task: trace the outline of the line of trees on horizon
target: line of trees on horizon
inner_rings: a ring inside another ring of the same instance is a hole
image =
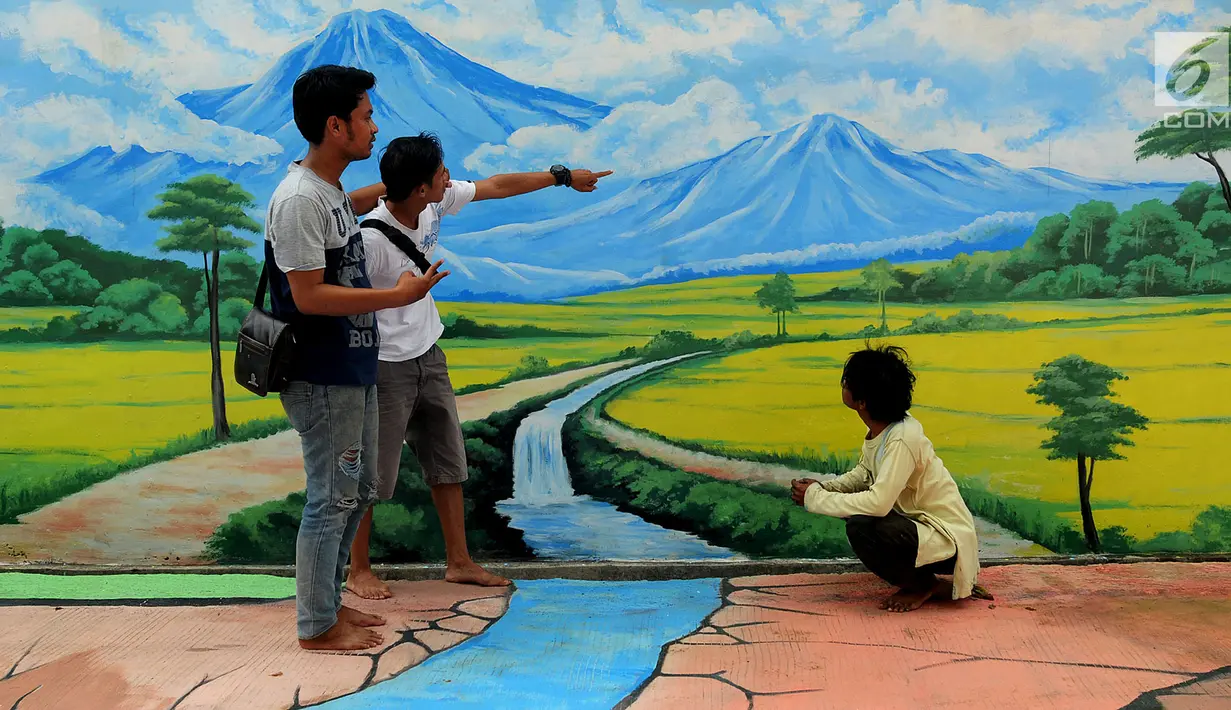
[[[1231,292],[1231,211],[1219,189],[1207,183],[1194,182],[1171,204],[1155,199],[1142,202],[1121,213],[1110,201],[1093,200],[1077,205],[1070,212],[1043,217],[1022,247],[1007,251],[961,254],[920,274],[895,266],[882,257],[863,268],[861,285],[839,287],[800,300],[876,301],[884,307],[886,301],[925,303],[1174,296]]]

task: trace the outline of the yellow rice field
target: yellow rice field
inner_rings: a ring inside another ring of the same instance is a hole
[[[1228,467],[1215,453],[1231,427],[1231,314],[1129,320],[1092,327],[1047,328],[1024,331],[913,336],[890,339],[910,351],[919,379],[914,413],[952,472],[961,477],[978,477],[1003,494],[1067,503],[1076,503],[1075,462],[1047,460],[1039,445],[1049,434],[1041,427],[1056,411],[1036,403],[1025,391],[1040,364],[1072,352],[1119,369],[1131,379],[1115,384],[1121,399],[1152,420],[1148,430],[1133,435],[1136,446],[1122,450],[1128,460],[1098,463],[1093,493],[1099,527],[1122,525],[1141,540],[1162,532],[1187,529],[1196,514],[1209,505],[1231,505]],[[660,379],[629,391],[608,405],[608,412],[621,422],[671,438],[733,449],[787,452],[801,450],[855,452],[864,433],[858,418],[840,403],[839,380],[844,357],[858,344],[850,341],[788,345],[680,366]]]
[[[193,343],[144,342],[77,345],[11,345],[0,349],[0,430],[4,433],[0,451],[0,482],[21,475],[23,468],[75,467],[149,451],[181,436],[212,427],[208,345]],[[573,361],[589,361],[613,355],[625,347],[643,344],[645,339],[623,338],[558,338],[538,340],[443,340],[455,387],[495,382],[506,376],[527,353],[546,357],[552,366]],[[233,351],[224,347],[223,364],[228,402],[228,419],[232,424],[283,413],[277,397],[259,398],[233,383]]]
[[[742,283],[720,289],[704,286],[710,282],[697,282],[695,291],[652,287],[550,304],[475,303],[441,303],[440,310],[466,316],[479,322],[506,325],[533,325],[558,331],[651,336],[665,329],[689,330],[700,337],[719,338],[745,330],[758,334],[775,334],[775,316],[757,307],[754,294],[760,282]],[[932,312],[944,318],[967,308],[977,313],[1001,313],[1030,323],[1061,319],[1105,318],[1153,313],[1172,313],[1200,308],[1231,307],[1231,300],[1224,296],[1205,297],[962,304],[887,304],[887,323],[892,330],[907,326],[914,319]],[[880,326],[880,307],[874,303],[840,302],[799,302],[800,313],[787,315],[788,332],[795,335],[843,334],[857,332],[870,325]],[[641,292],[661,288],[653,301]]]
[[[57,316],[71,317],[81,310],[73,307],[52,307],[0,307],[0,330],[6,330],[14,328],[22,328],[41,327]]]

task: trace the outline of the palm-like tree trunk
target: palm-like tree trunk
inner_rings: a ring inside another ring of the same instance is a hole
[[[226,405],[220,351],[219,301],[219,289],[218,274],[220,251],[216,249],[212,251],[212,267],[206,274],[212,273],[212,278],[207,275],[207,294],[209,317],[209,331],[211,354],[211,386],[214,436],[217,441],[230,440],[230,430],[226,415]]]
[[[1218,176],[1221,189],[1224,199],[1228,206],[1231,210],[1231,185],[1226,174],[1212,152],[1205,155],[1196,152],[1196,156],[1214,167]]]

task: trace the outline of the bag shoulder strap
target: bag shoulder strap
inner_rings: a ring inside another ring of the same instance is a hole
[[[265,298],[268,285],[268,274],[269,262],[267,259],[262,265],[254,301],[253,306],[255,309],[264,310]]]
[[[366,219],[359,225],[361,229],[374,228],[384,234],[386,238],[408,256],[421,272],[425,273],[431,268],[431,264],[423,253],[417,248],[409,237],[386,222],[373,218]]]

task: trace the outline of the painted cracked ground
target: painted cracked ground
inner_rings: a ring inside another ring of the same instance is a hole
[[[389,618],[386,644],[372,652],[352,655],[309,654],[294,645],[291,580],[243,575],[168,575],[71,577],[0,574],[0,708],[40,709],[297,708],[787,708],[1050,707],[1063,708],[1229,708],[1231,699],[1231,563],[1143,563],[1093,566],[1020,565],[986,569],[980,579],[997,595],[994,602],[935,603],[905,616],[880,611],[876,603],[889,590],[866,573],[639,582],[520,580],[512,590],[492,590],[433,582],[394,583],[395,599],[369,603],[347,594],[348,604]]]

